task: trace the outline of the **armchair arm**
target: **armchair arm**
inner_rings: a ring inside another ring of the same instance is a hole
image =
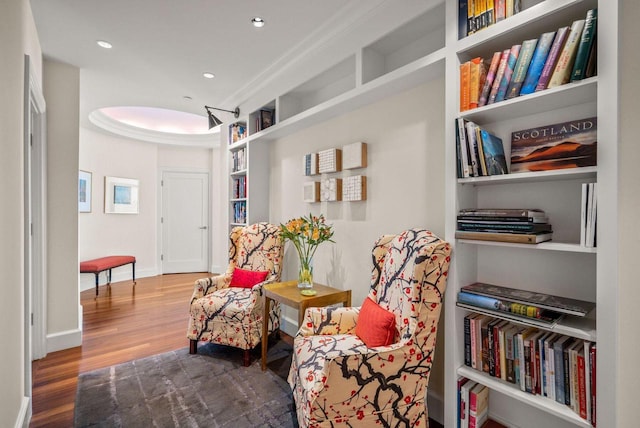
[[[221,274],[212,277],[199,279],[194,283],[194,289],[191,300],[191,304],[195,300],[205,296],[219,289],[226,288],[228,287],[231,279],[229,275],[225,274]]]
[[[360,308],[361,307],[311,307],[306,310],[303,322],[297,335],[300,336],[322,335],[355,334],[355,327]]]

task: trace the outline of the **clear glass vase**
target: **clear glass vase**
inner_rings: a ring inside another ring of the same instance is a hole
[[[298,288],[303,289],[309,289],[313,287],[313,265],[312,260],[306,260],[300,259],[300,264],[298,274]]]

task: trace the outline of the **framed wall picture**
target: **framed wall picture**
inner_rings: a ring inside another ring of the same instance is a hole
[[[105,213],[137,214],[139,209],[139,180],[133,179],[105,176]]]
[[[92,173],[90,172],[79,170],[78,191],[78,206],[79,212],[83,213],[87,213],[91,212],[92,188]]]

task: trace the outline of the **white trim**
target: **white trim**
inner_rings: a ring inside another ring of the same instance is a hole
[[[176,134],[149,130],[129,125],[115,120],[107,116],[100,111],[96,110],[89,114],[89,121],[101,129],[111,133],[141,141],[163,144],[176,145],[184,147],[195,147],[212,148],[220,145],[220,141],[219,135],[220,131],[220,127],[216,127],[212,132],[204,134]]]
[[[47,351],[48,353],[71,348],[77,347],[82,345],[82,328],[77,328],[75,329],[47,335]],[[82,312],[82,308],[80,305],[80,315]],[[78,318],[82,320],[82,317]]]
[[[31,417],[31,413],[30,398],[26,396],[24,396],[21,401],[19,410],[14,426],[16,428],[25,428],[29,427]]]

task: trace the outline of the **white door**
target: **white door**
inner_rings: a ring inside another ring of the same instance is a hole
[[[164,171],[162,175],[162,211],[161,215],[162,233],[162,251],[161,260],[163,273],[208,272],[209,238],[209,174],[204,172],[176,172]]]

